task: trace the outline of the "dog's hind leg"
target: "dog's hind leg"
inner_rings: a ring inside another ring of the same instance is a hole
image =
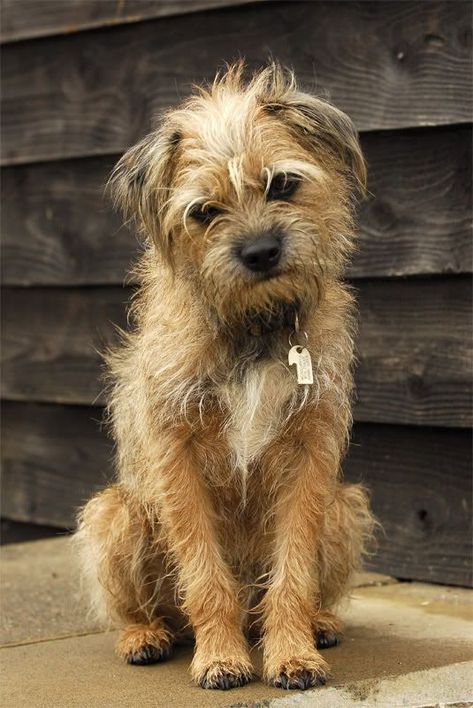
[[[117,624],[122,630],[116,649],[118,655],[130,664],[149,664],[164,660],[170,655],[174,637],[159,616],[158,603],[161,599],[161,580],[164,573],[164,566],[156,538],[157,523],[147,515],[142,507],[120,486],[110,486],[90,500],[80,513],[76,542],[79,548],[84,579],[89,587],[93,607],[99,619]]]
[[[333,646],[339,643],[342,632],[342,624],[333,611],[337,604],[346,594],[350,587],[354,572],[360,569],[362,556],[367,543],[370,539],[376,522],[370,512],[367,495],[362,486],[355,484],[338,484],[333,501],[327,508],[324,516],[323,535],[318,551],[318,572],[321,604],[321,608],[314,621],[314,631],[317,647],[321,649]]]

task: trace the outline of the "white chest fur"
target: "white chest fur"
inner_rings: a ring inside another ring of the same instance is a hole
[[[247,370],[243,381],[228,383],[221,391],[230,413],[227,425],[227,439],[233,454],[233,466],[246,475],[250,463],[259,457],[281,429],[282,425],[294,406],[298,397],[297,384],[293,375],[279,362],[261,362],[254,365]]]

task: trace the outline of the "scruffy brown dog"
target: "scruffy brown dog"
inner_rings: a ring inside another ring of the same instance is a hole
[[[363,488],[340,483],[339,474],[351,420],[353,297],[339,279],[353,248],[353,194],[365,185],[365,168],[355,131],[348,117],[331,105],[298,90],[292,75],[272,65],[245,82],[241,63],[165,115],[160,128],[123,155],[111,179],[117,202],[137,223],[147,245],[135,271],[140,287],[132,306],[133,330],[108,360],[112,383],[110,414],[117,447],[118,481],[93,498],[81,512],[78,535],[85,573],[91,583],[96,610],[123,628],[116,652],[131,664],[149,664],[168,658],[175,642],[191,629],[196,641],[191,675],[201,687],[225,689],[245,684],[253,676],[247,638],[251,628],[261,636],[265,680],[274,686],[302,689],[324,682],[329,668],[317,649],[336,644],[341,627],[332,609],[346,592],[373,524]]]

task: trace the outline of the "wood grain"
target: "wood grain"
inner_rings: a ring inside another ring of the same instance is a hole
[[[369,167],[369,188],[372,195],[362,207],[360,214],[360,249],[349,272],[353,278],[472,272],[471,196],[471,129],[466,126],[448,126],[431,129],[367,133],[362,135],[362,143]],[[113,212],[103,190],[115,160],[113,156],[7,167],[3,170],[1,189],[3,209],[2,282],[6,285],[90,285],[122,283],[130,262],[139,250],[139,243]]]
[[[101,358],[99,354],[114,339],[115,325],[126,326],[125,303],[131,295],[129,291],[116,288],[88,288],[83,290],[67,289],[25,290],[4,289],[2,310],[4,331],[4,344],[3,397],[24,400],[95,404],[103,401],[102,386],[100,382],[101,368]]]
[[[76,406],[64,406],[6,403],[2,403],[2,516],[11,519],[72,529],[77,509],[85,503],[95,489],[102,487],[111,476],[113,453],[111,444],[100,425],[102,409]]]
[[[472,420],[472,350],[471,329],[472,291],[470,278],[453,277],[449,278],[387,281],[376,280],[359,283],[358,294],[360,317],[360,328],[357,343],[359,363],[356,371],[357,399],[355,414],[357,420],[408,424],[469,427]]]
[[[360,281],[359,292],[361,325],[358,343],[357,395],[356,420],[410,424],[467,427],[471,420],[471,290],[469,279],[459,277],[439,280],[395,281]],[[126,290],[115,288],[59,289],[5,289],[3,300],[3,396],[8,399],[80,404],[102,403],[104,399],[100,380],[101,361],[98,351],[114,338],[114,322],[125,328],[124,302],[129,294]]]
[[[4,165],[87,155],[118,153],[148,131],[157,113],[188,93],[191,83],[212,77],[221,62],[245,55],[250,67],[261,65],[271,56],[294,68],[302,82],[328,98],[353,117],[360,131],[471,121],[470,3],[462,2],[404,2],[398,0],[375,2],[268,2],[162,19],[109,29],[5,45],[3,55],[3,102],[2,141]]]
[[[113,210],[103,191],[115,160],[105,157],[17,166],[4,169],[1,187],[3,204],[2,281],[5,285],[93,285],[122,283],[130,262],[139,250],[139,242],[122,223],[122,219]]]
[[[364,481],[371,491],[372,507],[383,528],[377,535],[377,555],[368,561],[369,568],[401,578],[462,585],[472,585],[472,516],[471,512],[472,486],[472,442],[471,431],[364,424],[357,424],[354,428],[349,454],[344,466],[346,479],[352,481]]]
[[[228,6],[244,4],[250,2],[261,2],[266,0],[68,0],[64,2],[57,0],[2,0],[2,29],[0,36],[2,42],[15,41],[64,33],[69,34],[84,30],[127,23],[135,23],[148,19],[189,13],[210,9],[220,9]]]
[[[360,250],[349,272],[350,277],[377,277],[472,272],[472,179],[471,172],[472,132],[470,126],[449,126],[433,129],[420,129],[366,133],[361,136],[362,147],[368,164],[368,188],[371,194],[360,210]]]
[[[471,437],[468,431],[428,429],[364,424],[356,424],[344,476],[349,480],[363,480],[372,491],[372,505],[385,530],[378,535],[378,553],[369,563],[370,568],[400,577],[436,582],[467,584],[471,583]],[[3,515],[8,518],[69,528],[73,526],[76,509],[112,475],[110,443],[99,427],[101,409],[28,403],[5,403],[2,417],[3,461]]]

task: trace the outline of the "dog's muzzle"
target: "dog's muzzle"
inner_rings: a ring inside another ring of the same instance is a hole
[[[279,263],[282,255],[282,249],[281,236],[273,232],[267,232],[243,245],[239,250],[237,254],[239,259],[247,269],[253,272],[260,273],[268,273],[274,269]]]

